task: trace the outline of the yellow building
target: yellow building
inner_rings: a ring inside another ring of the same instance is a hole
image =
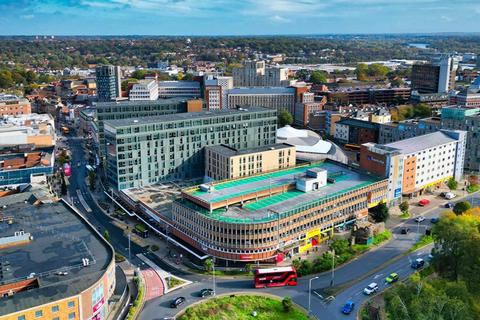
[[[296,151],[295,147],[287,144],[275,144],[269,146],[251,149],[239,150],[224,145],[205,147],[205,175],[215,180],[232,179],[277,170],[296,166]]]

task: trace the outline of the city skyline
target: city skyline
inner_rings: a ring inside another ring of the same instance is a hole
[[[63,0],[23,0],[17,1],[5,0],[0,2],[0,8],[5,13],[0,21],[0,35],[180,35],[247,35],[286,34],[412,33],[463,32],[467,30],[479,30],[480,4],[473,1],[414,0],[330,0],[326,1],[310,0],[295,1],[289,0],[269,0],[265,1],[247,0],[208,0],[204,1],[182,0],[83,0],[79,1]]]

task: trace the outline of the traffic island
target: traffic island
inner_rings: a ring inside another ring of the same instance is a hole
[[[282,300],[278,297],[269,295],[245,294],[239,294],[225,295],[209,299],[189,307],[176,316],[175,319],[182,320],[211,320],[232,319],[241,320],[248,319],[271,320],[271,319],[280,320],[294,319],[299,320],[309,320],[307,313],[288,298]]]

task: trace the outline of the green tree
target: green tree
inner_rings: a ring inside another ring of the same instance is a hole
[[[349,243],[347,239],[336,239],[338,240],[334,240],[330,245],[330,249],[335,251],[336,256],[337,255],[341,255],[345,253],[350,251],[350,248]]]
[[[311,72],[309,70],[305,69],[299,69],[295,74],[296,78],[303,81],[307,81],[309,79],[310,75]]]
[[[399,208],[401,212],[405,214],[406,212],[407,214],[409,209],[409,205],[408,201],[404,201],[400,203]]]
[[[414,106],[413,107],[413,117],[428,117],[432,116],[432,110],[428,105],[424,104],[418,104]]]
[[[293,122],[293,118],[292,114],[288,111],[287,110],[283,110],[279,113],[278,118],[278,123],[280,127],[284,127],[286,125],[291,125]]]
[[[357,80],[362,81],[366,81],[367,79],[368,69],[368,65],[363,63],[359,63],[361,64],[358,64],[355,71],[357,79]]]
[[[458,187],[458,183],[453,177],[448,180],[447,185],[450,190],[456,190]]]
[[[283,307],[285,311],[285,312],[289,312],[293,307],[293,303],[291,298],[287,296],[283,298],[282,303]]]
[[[385,222],[389,217],[389,210],[387,205],[383,201],[376,206],[377,207],[372,208],[370,214],[372,218],[373,218],[375,222]]]
[[[89,170],[88,174],[89,186],[91,190],[95,190],[96,174],[94,171],[90,170]]]
[[[457,215],[461,215],[465,213],[465,212],[471,208],[471,206],[469,202],[465,201],[461,201],[456,203],[453,208],[453,212]]]
[[[313,71],[310,76],[310,82],[312,82],[314,84],[320,84],[327,83],[327,79],[325,73],[321,71],[316,71]]]
[[[131,74],[131,78],[134,78],[140,80],[145,78],[145,75],[149,73],[149,71],[142,69],[138,69],[140,70],[136,70]]]
[[[204,267],[205,271],[210,272],[212,272],[214,266],[213,259],[211,258],[207,258],[204,262]]]
[[[104,230],[103,235],[104,239],[108,242],[110,242],[110,235],[108,230]]]
[[[390,70],[389,68],[381,64],[375,63],[371,64],[367,67],[367,74],[372,77],[383,78],[387,75]]]
[[[252,264],[248,263],[245,265],[245,271],[248,273],[252,272],[253,266],[252,268]]]

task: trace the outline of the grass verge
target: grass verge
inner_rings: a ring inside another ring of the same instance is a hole
[[[175,277],[168,277],[164,279],[168,287],[168,289],[172,289],[185,283],[186,282],[182,280]]]
[[[399,216],[401,219],[406,219],[410,218],[410,214],[407,212],[403,213]]]
[[[242,320],[251,319],[268,320],[272,319],[279,320],[308,320],[308,316],[302,311],[294,306],[291,306],[287,311],[281,300],[269,297],[254,295],[236,295],[234,296],[226,296],[210,299],[205,302],[195,305],[186,309],[184,314],[178,317],[179,320],[212,320],[231,319]],[[256,312],[256,316],[252,315]]]
[[[138,292],[137,296],[129,310],[127,316],[126,315],[126,320],[131,320],[135,319],[138,313],[140,312],[144,297],[145,291],[145,286],[143,280],[139,277],[135,277],[134,280],[137,286]]]
[[[409,250],[408,252],[412,252],[420,248],[428,245],[432,243],[433,243],[433,237],[430,235],[423,235],[420,239],[420,240],[415,243]]]

